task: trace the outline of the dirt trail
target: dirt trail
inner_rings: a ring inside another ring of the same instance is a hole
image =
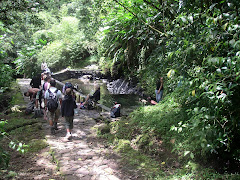
[[[56,163],[54,167],[51,165],[52,168],[57,168],[64,179],[71,180],[78,179],[85,180],[106,180],[129,179],[144,179],[139,175],[142,174],[135,169],[127,165],[122,163],[121,158],[110,149],[106,146],[96,137],[96,133],[93,127],[98,125],[94,119],[97,119],[101,116],[100,113],[94,110],[80,110],[79,108],[79,112],[75,115],[74,120],[73,138],[70,142],[65,140],[66,131],[64,125],[64,119],[61,117],[59,120],[59,129],[55,135],[51,135],[50,132],[49,125],[43,120],[41,120],[44,131],[45,131],[47,143],[48,143],[52,152],[53,157]],[[19,79],[18,82],[20,86],[21,91],[24,92],[29,86],[30,79]],[[42,168],[46,169],[49,164],[44,158],[40,156],[36,161],[38,166]],[[42,179],[52,177],[48,174],[46,177],[42,176]],[[62,179],[60,176],[58,177],[54,177],[54,179]],[[30,99],[25,98],[26,104]],[[38,179],[37,177],[33,179]]]

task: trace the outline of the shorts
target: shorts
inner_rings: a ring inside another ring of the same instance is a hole
[[[48,120],[50,120],[55,121],[59,119],[60,113],[60,109],[59,108],[54,112],[52,112],[48,111],[47,114]]]
[[[42,99],[42,90],[39,90],[36,95],[36,98],[37,100]]]
[[[65,115],[65,123],[66,129],[73,129],[73,116],[66,117]]]

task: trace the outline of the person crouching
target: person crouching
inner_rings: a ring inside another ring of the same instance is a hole
[[[76,102],[75,101],[72,95],[72,90],[69,88],[67,88],[65,92],[66,94],[63,99],[61,108],[62,116],[63,117],[65,117],[66,129],[67,130],[66,139],[69,140],[72,138],[72,134],[71,132],[73,128],[73,123],[74,109],[77,108]]]

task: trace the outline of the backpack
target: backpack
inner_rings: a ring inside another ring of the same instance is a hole
[[[32,113],[33,111],[35,102],[34,101],[30,101],[27,105],[26,109],[25,110],[25,114],[28,115]]]
[[[58,106],[58,104],[56,94],[58,92],[58,88],[53,94],[48,88],[49,96],[49,98],[47,102],[47,107],[50,112],[55,112],[57,110]]]
[[[65,91],[68,87],[69,88],[73,89],[73,85],[69,82],[66,82],[64,86],[63,87],[63,91],[61,92],[65,93]]]
[[[120,117],[120,106],[122,105],[118,104],[116,104],[111,108],[110,112],[110,116],[113,118]]]
[[[87,104],[87,109],[89,110],[93,110],[94,108],[94,102],[90,100],[89,100]]]

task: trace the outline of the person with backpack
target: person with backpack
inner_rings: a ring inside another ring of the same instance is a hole
[[[72,95],[72,90],[71,88],[67,88],[65,92],[66,96],[65,94],[63,101],[62,102],[61,110],[62,114],[62,117],[65,117],[66,127],[67,132],[66,137],[67,140],[69,140],[73,137],[72,136],[71,132],[73,128],[73,123],[74,109],[78,107],[77,106],[75,101]]]
[[[35,105],[36,103],[36,107],[38,110],[38,102],[39,100],[40,110],[42,107],[42,98],[44,98],[45,93],[50,86],[50,82],[51,78],[50,77],[45,75],[44,77],[44,81],[43,85],[42,85],[40,90],[38,92],[36,96],[36,100]],[[44,110],[44,119],[46,119],[46,113]]]
[[[62,95],[61,91],[56,88],[56,82],[55,80],[51,80],[50,83],[50,87],[45,93],[44,100],[45,98],[45,111],[47,111],[47,115],[49,122],[51,130],[51,134],[55,134],[55,130],[58,130],[57,125],[58,120],[60,115],[60,106],[62,103]]]

